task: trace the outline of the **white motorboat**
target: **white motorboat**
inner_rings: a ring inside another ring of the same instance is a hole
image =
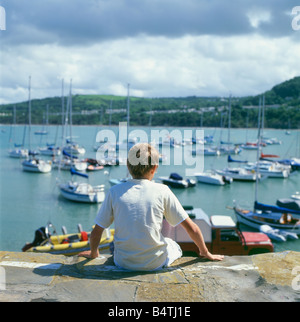
[[[30,172],[43,173],[47,173],[51,171],[52,169],[51,162],[43,161],[45,160],[40,160],[33,158],[32,159],[26,160],[22,162],[22,166],[24,171]]]
[[[223,185],[232,183],[233,179],[219,174],[213,171],[204,171],[206,172],[196,173],[194,175],[199,183],[203,183],[223,186]]]
[[[62,196],[67,199],[73,201],[83,203],[100,203],[104,201],[105,197],[105,186],[103,185],[93,186],[88,183],[80,183],[72,181],[65,183],[59,184],[59,188]],[[71,174],[80,176],[88,178],[88,175],[80,173],[76,171],[72,168],[71,170]]]
[[[239,181],[256,181],[256,179],[257,175],[255,171],[249,171],[244,168],[239,167],[237,168],[226,168],[222,170],[217,170],[217,173],[223,176],[230,177],[234,180]]]

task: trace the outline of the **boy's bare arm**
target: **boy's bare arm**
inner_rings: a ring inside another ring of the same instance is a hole
[[[98,257],[99,256],[99,252],[98,247],[101,240],[102,234],[104,230],[105,229],[97,225],[96,224],[90,236],[90,251],[85,251],[78,254],[78,256],[86,257],[89,258],[93,259]]]
[[[200,256],[206,257],[207,259],[214,260],[223,260],[225,256],[221,255],[212,255],[208,250],[205,244],[205,242],[203,236],[199,227],[189,218],[188,218],[181,223],[182,227],[186,230],[190,237],[198,247]]]

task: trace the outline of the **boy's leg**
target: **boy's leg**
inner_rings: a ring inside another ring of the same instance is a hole
[[[165,264],[164,267],[168,267],[169,266],[176,260],[182,257],[183,254],[181,249],[179,245],[173,240],[169,238],[165,238],[165,239],[167,243],[167,259]]]

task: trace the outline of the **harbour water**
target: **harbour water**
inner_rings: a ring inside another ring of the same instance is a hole
[[[65,200],[59,193],[57,182],[71,180],[71,174],[67,171],[53,170],[49,173],[43,174],[30,173],[22,171],[21,160],[8,157],[8,151],[15,143],[22,143],[24,126],[15,126],[14,131],[14,142],[9,142],[11,126],[1,125],[0,131],[0,250],[15,251],[20,251],[24,244],[33,240],[35,230],[46,225],[49,220],[57,228],[57,232],[61,234],[61,226],[65,226],[70,234],[77,231],[77,223],[81,224],[84,230],[90,231],[100,205],[81,204]],[[172,189],[183,205],[189,205],[202,208],[209,215],[230,215],[235,221],[235,214],[231,208],[235,202],[252,209],[255,197],[255,183],[245,182],[234,182],[230,185],[222,186],[215,186],[198,183],[196,187],[185,189]],[[258,200],[263,203],[275,205],[278,198],[288,198],[300,189],[300,171],[285,179],[275,179],[269,178],[259,183],[258,188]],[[283,143],[280,145],[271,145],[264,148],[262,153],[269,154],[277,154],[282,158],[299,157],[299,143],[297,131],[291,131],[291,135],[286,135],[284,130],[268,130],[264,132],[264,136],[275,137]],[[73,134],[79,144],[84,146],[86,150],[85,158],[96,158],[96,153],[93,148],[97,132],[99,128],[95,126],[73,126]],[[127,175],[126,166],[117,166],[94,172],[89,174],[89,182],[93,185],[105,184],[106,189],[110,189],[109,178],[122,178]],[[171,172],[176,172],[185,177],[185,165],[174,165],[174,161],[184,149],[192,149],[192,146],[186,146],[182,149],[170,149],[170,155],[171,159],[168,165],[161,165],[155,177],[164,176],[169,176]],[[31,149],[54,141],[56,134],[56,127],[52,126],[49,127],[47,136],[34,135],[34,130],[40,130],[40,126],[32,126]],[[255,141],[257,136],[257,130],[231,129],[231,141],[236,142]],[[204,169],[222,169],[227,166],[227,155],[215,157],[204,157]],[[291,250],[300,251],[300,240],[281,243],[274,242],[275,251]],[[241,160],[256,161],[256,151],[243,150],[241,154],[233,157]],[[226,134],[219,129],[205,129],[205,135],[213,135],[216,142],[220,141],[222,134],[226,140]],[[75,179],[79,181],[88,180],[84,178]],[[112,128],[117,133],[118,127]],[[149,128],[142,129],[149,133]],[[243,227],[244,231],[252,228]],[[172,128],[166,129],[172,132]]]

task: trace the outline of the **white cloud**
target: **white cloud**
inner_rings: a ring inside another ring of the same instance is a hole
[[[2,83],[4,89],[0,103],[22,101],[27,99],[27,91],[20,88],[27,88],[28,76],[32,75],[32,98],[40,98],[50,96],[59,96],[61,92],[61,78],[65,79],[65,88],[72,77],[74,94],[104,94],[127,95],[127,83],[131,84],[131,95],[144,97],[177,96],[195,95],[200,96],[227,96],[230,92],[237,96],[258,94],[287,79],[299,75],[298,60],[296,53],[300,52],[300,44],[293,42],[287,38],[281,38],[274,40],[257,35],[253,35],[246,38],[239,36],[229,37],[197,36],[188,36],[170,39],[163,37],[145,37],[121,39],[83,47],[79,46],[63,47],[56,45],[19,46],[14,48],[14,55],[9,51],[3,53],[3,63],[11,68],[3,68],[4,72]]]
[[[263,23],[270,23],[271,21],[272,16],[270,11],[258,8],[254,9],[251,9],[247,14],[247,16],[251,25],[253,28],[257,28]]]
[[[83,5],[81,0],[51,0],[26,2],[18,0],[2,0],[7,13],[7,30],[1,33],[0,86],[1,90],[0,103],[22,101],[27,100],[28,76],[32,75],[32,98],[40,98],[50,96],[59,96],[61,92],[61,78],[65,79],[66,86],[73,78],[73,92],[80,94],[104,94],[127,95],[127,84],[131,83],[131,95],[147,97],[185,96],[190,95],[205,96],[226,95],[230,92],[234,95],[255,95],[269,89],[276,84],[300,74],[298,66],[299,41],[295,41],[300,34],[291,29],[291,16],[286,14],[293,6],[290,0],[285,1],[275,0],[234,0],[229,4],[223,1],[189,0],[183,2],[179,0],[87,0]]]

